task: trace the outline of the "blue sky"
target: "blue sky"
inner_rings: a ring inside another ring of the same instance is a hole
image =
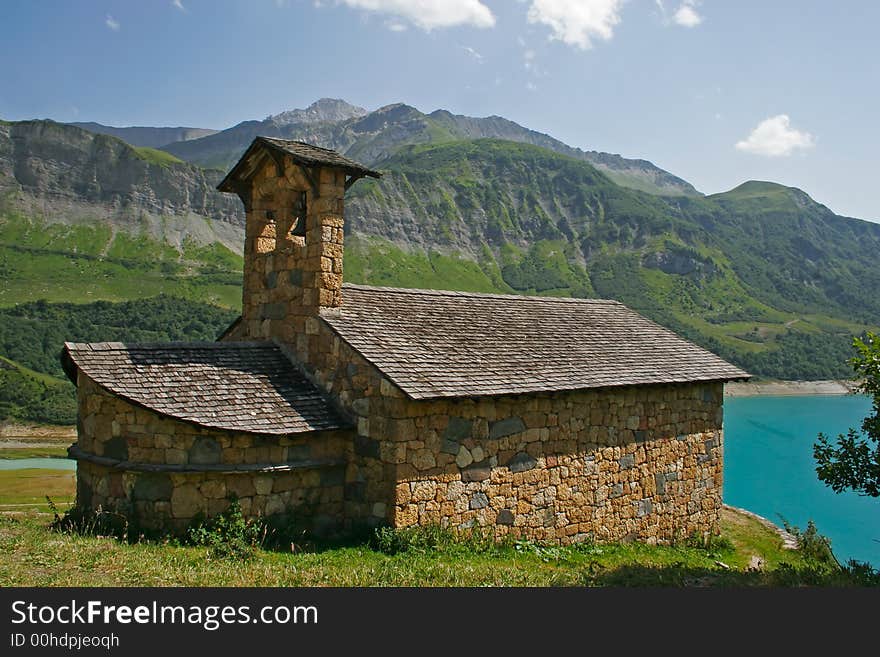
[[[95,121],[112,125],[180,125],[221,128],[309,104],[320,97],[342,98],[369,109],[400,101],[427,112],[440,108],[473,116],[500,115],[579,147],[648,159],[710,193],[727,190],[749,179],[770,180],[798,187],[840,214],[880,221],[880,138],[877,125],[880,96],[880,45],[876,35],[880,4],[872,1],[701,0],[227,0],[78,1],[4,0],[0,14],[0,117],[7,119],[48,118],[60,121]]]

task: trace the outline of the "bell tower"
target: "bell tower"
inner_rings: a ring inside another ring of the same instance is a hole
[[[291,344],[305,332],[308,318],[317,316],[322,309],[339,307],[342,303],[344,203],[344,192],[358,179],[367,176],[377,178],[381,175],[333,151],[296,141],[257,137],[239,161],[218,186],[219,191],[236,193],[244,204],[246,215],[241,333],[244,339],[277,339]]]

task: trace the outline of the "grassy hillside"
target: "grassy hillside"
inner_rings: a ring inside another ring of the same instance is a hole
[[[242,258],[219,243],[201,246],[189,241],[177,248],[136,230],[123,231],[107,222],[81,223],[70,225],[59,223],[49,224],[7,209],[0,213],[0,275],[4,282],[0,295],[0,307],[36,300],[85,302],[96,300],[125,300],[148,297],[166,293],[198,301],[231,307],[240,306]]]
[[[31,422],[57,424],[74,424],[76,417],[75,389],[67,380],[27,368],[7,358],[0,356],[0,421],[12,419],[26,420]]]
[[[386,540],[324,546],[298,545],[296,551],[275,552],[260,549],[250,561],[211,558],[207,548],[152,542],[129,545],[110,538],[57,533],[47,529],[47,517],[38,515],[0,516],[0,586],[493,586],[720,586],[843,586],[876,585],[877,575],[867,570],[843,570],[805,550],[784,550],[780,536],[755,520],[729,509],[722,517],[722,539],[707,547],[684,543],[677,546],[657,547],[637,543],[559,547],[519,541],[499,545],[477,538],[461,540],[433,529],[400,532]]]
[[[181,164],[184,162],[170,153],[151,147],[142,146],[140,147],[133,147],[138,156],[150,163],[166,167],[172,164]]]

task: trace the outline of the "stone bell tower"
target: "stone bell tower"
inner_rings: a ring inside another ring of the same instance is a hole
[[[242,319],[238,334],[243,339],[277,339],[291,344],[305,332],[308,320],[317,316],[321,309],[338,307],[342,304],[343,259],[344,193],[358,179],[365,176],[377,178],[382,175],[332,151],[296,141],[257,137],[238,162],[218,186],[219,191],[237,193],[246,209]]]

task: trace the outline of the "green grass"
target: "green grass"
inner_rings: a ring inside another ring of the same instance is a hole
[[[601,167],[597,167],[616,184],[624,187],[651,194],[662,196],[685,196],[689,193],[671,188],[667,188],[661,187],[653,183],[650,179],[627,173],[623,173],[617,172],[612,169],[606,169]]]
[[[17,459],[40,458],[66,458],[67,452],[67,447],[70,443],[69,439],[64,444],[60,444],[56,446],[34,447],[5,447],[0,442],[0,459]]]
[[[4,356],[0,356],[0,361],[9,366],[7,369],[11,368],[16,370],[21,374],[42,383],[47,386],[58,386],[64,384],[65,381],[57,377],[30,369]]]
[[[183,245],[182,254],[184,259],[193,262],[197,262],[217,268],[224,271],[239,272],[243,270],[243,257],[233,252],[223,245],[218,243],[198,246],[189,238],[185,238]]]
[[[110,224],[84,225],[49,225],[11,211],[0,212],[0,276],[4,284],[0,288],[0,307],[43,299],[52,302],[124,301],[166,294],[233,308],[240,308],[242,258],[219,244],[199,247],[187,241],[181,250],[140,233],[128,233],[111,229]]]
[[[163,244],[143,234],[135,235],[120,232],[116,234],[106,254],[108,258],[122,261],[137,262],[177,262],[180,258],[180,253],[173,247],[167,244]]]
[[[444,289],[478,292],[510,292],[510,287],[499,285],[500,275],[494,262],[487,263],[483,268],[471,258],[452,253],[405,251],[385,240],[354,237],[347,242],[344,265],[346,281],[355,283],[413,288]]]
[[[648,546],[640,543],[553,547],[524,542],[497,546],[481,541],[454,542],[439,540],[391,554],[365,542],[339,546],[305,547],[292,553],[258,550],[255,557],[247,562],[211,558],[207,548],[146,541],[130,545],[113,539],[54,532],[48,528],[49,517],[32,514],[0,516],[0,586],[485,586],[712,586],[853,585],[853,579],[832,568],[809,562],[796,551],[783,551],[778,535],[750,518],[738,517],[725,510],[721,531],[731,547]],[[748,565],[754,555],[765,562],[764,570],[749,570]]]
[[[51,498],[55,504],[64,505],[72,503],[75,495],[75,471],[30,468],[18,470],[0,470],[0,511],[16,511],[32,509],[47,511],[49,507],[46,497]]]
[[[779,203],[783,203],[789,199],[791,193],[795,188],[788,187],[777,183],[753,180],[743,183],[730,191],[713,194],[705,197],[711,199],[736,199],[740,200],[757,199],[766,207],[769,199]]]
[[[185,164],[182,160],[171,154],[160,150],[148,147],[132,147],[138,157],[152,164],[167,167],[173,164]]]

